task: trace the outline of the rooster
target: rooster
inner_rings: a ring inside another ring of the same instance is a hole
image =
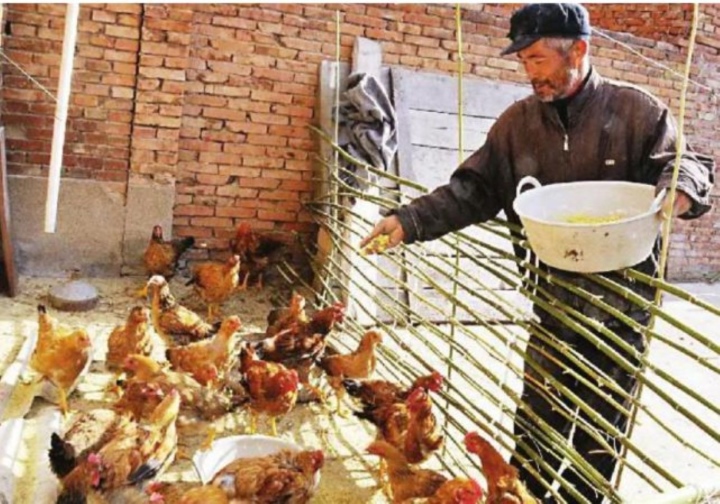
[[[279,251],[283,249],[286,245],[283,241],[268,235],[258,233],[252,230],[249,224],[242,223],[237,227],[235,239],[231,241],[231,248],[234,254],[239,256],[241,265],[239,276],[241,283],[241,289],[247,288],[249,280],[256,282],[258,289],[262,289],[263,285],[263,275],[265,271],[270,264],[273,256]]]
[[[70,469],[62,478],[62,490],[57,502],[64,503],[86,502],[87,496],[91,491],[106,492],[124,486],[137,484],[154,477],[174,458],[177,441],[177,434],[175,425],[180,403],[180,395],[174,390],[160,403],[147,421],[142,424],[124,418],[104,445],[95,451],[87,451],[78,457],[73,457],[73,448],[56,436],[52,438],[51,455],[64,460],[64,472]]]
[[[166,350],[166,357],[174,369],[186,371],[192,375],[202,385],[216,384],[222,379],[229,368],[231,355],[230,350],[234,335],[242,325],[238,316],[231,316],[224,319],[219,330],[211,339],[199,341],[183,346],[171,347]]]
[[[326,337],[336,324],[343,321],[345,306],[341,303],[337,303],[329,307],[315,312],[309,320],[296,319],[272,336],[254,344],[259,357],[265,360],[282,363],[288,367],[297,370],[300,382],[317,397],[323,398],[322,392],[316,387],[310,384],[310,372],[314,364],[325,351]]]
[[[529,493],[518,477],[518,470],[506,462],[494,447],[477,432],[470,432],[465,437],[464,441],[468,452],[478,455],[482,464],[482,470],[488,486],[487,504],[537,504],[537,500]]]
[[[360,378],[367,378],[374,372],[376,365],[376,361],[375,350],[376,346],[382,342],[382,336],[378,333],[374,331],[368,331],[362,338],[357,350],[347,355],[339,355],[325,356],[320,359],[319,365],[325,371],[328,383],[335,392],[337,399],[337,413],[343,416],[347,415],[341,411],[341,403],[345,390],[342,383],[345,378],[359,379]]]
[[[178,303],[172,294],[165,278],[159,275],[155,275],[146,283],[151,299],[151,312],[152,320],[155,331],[164,341],[168,347],[179,345],[208,338],[215,334],[220,327],[219,323],[212,325],[206,322],[196,313]]]
[[[208,306],[208,311],[207,316],[208,320],[213,320],[220,305],[226,301],[237,290],[239,283],[238,278],[240,267],[240,260],[238,255],[232,255],[224,263],[210,262],[202,263],[193,267],[193,275],[186,285],[193,285],[194,290],[199,296]]]
[[[406,388],[394,383],[383,380],[355,380],[347,379],[343,380],[343,385],[349,395],[359,400],[363,405],[365,409],[393,404],[406,401],[412,391],[419,387],[427,391],[437,392],[441,389],[443,382],[443,377],[437,371],[433,371],[430,375],[421,376],[416,379],[410,387]]]

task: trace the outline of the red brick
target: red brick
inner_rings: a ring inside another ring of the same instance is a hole
[[[191,205],[176,205],[174,208],[174,214],[181,216],[187,215],[188,216],[211,216],[215,215],[215,209],[209,206]]]
[[[256,216],[256,211],[252,209],[237,207],[217,207],[217,216],[220,217],[243,218],[252,218]]]
[[[278,222],[294,222],[297,220],[297,216],[295,213],[287,212],[282,212],[263,210],[258,210],[258,219],[271,221]]]

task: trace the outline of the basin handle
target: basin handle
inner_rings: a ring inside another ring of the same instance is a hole
[[[665,188],[658,193],[652,202],[650,208],[650,213],[657,213],[661,211],[662,207],[663,201],[669,189]]]
[[[520,195],[524,186],[528,184],[536,188],[542,187],[542,185],[535,177],[531,176],[524,176],[518,183],[516,191],[516,196]]]

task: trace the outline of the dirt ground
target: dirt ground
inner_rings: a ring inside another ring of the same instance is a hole
[[[62,420],[57,407],[41,398],[36,398],[24,418],[17,418],[27,409],[28,399],[15,384],[26,340],[37,333],[37,303],[46,303],[49,289],[67,280],[55,279],[21,278],[21,295],[13,299],[0,296],[0,373],[3,377],[0,383],[0,413],[4,421],[0,426],[0,500],[16,504],[54,502],[58,489],[58,481],[50,471],[47,460],[50,432],[62,429]],[[326,461],[313,503],[375,503],[388,502],[375,481],[376,458],[361,453],[374,436],[374,432],[353,418],[344,418],[330,413],[318,404],[303,404],[278,422],[278,431],[281,438],[311,449],[325,450]],[[82,313],[51,311],[62,323],[87,328],[93,340],[94,358],[90,369],[70,398],[71,409],[78,410],[109,406],[116,398],[106,389],[114,377],[103,368],[107,337],[114,326],[123,323],[130,309],[144,301],[132,295],[142,284],[142,278],[126,278],[88,279],[99,291],[100,301],[95,309]],[[238,314],[244,323],[241,336],[265,330],[265,318],[270,309],[287,299],[289,289],[270,288],[263,291],[254,290],[238,294],[223,306],[223,314]],[[168,481],[197,481],[197,476],[189,458],[205,439],[210,423],[195,421],[179,428],[179,455],[160,479]],[[240,411],[228,414],[212,423],[218,437],[246,433],[246,412]],[[178,279],[171,282],[171,290],[183,304],[202,313],[204,307],[196,296]],[[269,427],[260,421],[258,434],[269,434]]]

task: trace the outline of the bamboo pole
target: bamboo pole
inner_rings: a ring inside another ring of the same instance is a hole
[[[670,215],[666,216],[663,224],[662,239],[662,246],[658,271],[658,276],[662,281],[667,265],[667,260],[673,217],[672,213],[676,199],[678,177],[682,156],[685,150],[684,127],[687,90],[697,32],[699,9],[698,3],[693,3],[693,17],[684,74],[681,91],[676,144],[676,153],[669,193],[670,205]],[[637,410],[633,409],[630,419],[628,430],[628,437],[633,432]],[[619,466],[614,486],[619,487],[622,480],[623,466]],[[654,305],[660,308],[662,301],[662,294],[660,290],[656,290]],[[638,397],[641,397],[643,390],[643,382],[640,382],[637,392]],[[648,326],[653,329],[656,318],[652,315]],[[648,349],[650,342],[648,339]]]

